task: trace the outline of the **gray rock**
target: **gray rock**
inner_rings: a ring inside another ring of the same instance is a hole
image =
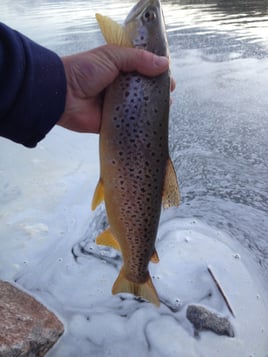
[[[225,335],[231,337],[235,336],[233,327],[227,318],[220,317],[216,314],[208,310],[202,306],[193,305],[189,305],[187,309],[186,315],[188,319],[194,326],[197,331],[205,330],[209,330],[219,335]]]
[[[19,289],[7,282],[0,281],[0,357],[13,357],[17,356],[38,357],[44,356],[47,352],[54,344],[62,334],[64,330],[63,324],[58,320],[56,316],[35,299]]]

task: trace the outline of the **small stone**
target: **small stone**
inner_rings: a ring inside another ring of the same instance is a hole
[[[209,330],[219,335],[225,335],[231,337],[235,336],[233,327],[227,318],[220,317],[216,314],[208,310],[202,306],[193,305],[189,305],[187,309],[186,315],[188,319],[194,326],[197,331],[205,330]]]
[[[234,255],[233,253],[233,257],[236,259],[240,259],[241,257],[239,253],[235,253]]]
[[[58,320],[56,316],[40,303],[36,299],[7,282],[0,281],[0,357],[13,357],[17,356],[24,357],[40,357],[44,356],[60,337],[64,330],[63,324]]]

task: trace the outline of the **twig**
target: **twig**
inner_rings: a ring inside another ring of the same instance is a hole
[[[207,269],[209,273],[217,287],[225,302],[228,308],[228,309],[232,315],[234,318],[235,316],[233,309],[232,309],[230,304],[223,290],[215,276],[212,271],[210,267],[209,268],[209,265]]]

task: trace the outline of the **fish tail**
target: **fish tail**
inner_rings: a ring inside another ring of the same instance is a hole
[[[159,297],[158,296],[149,274],[147,280],[143,283],[138,283],[130,281],[126,276],[124,269],[125,268],[122,268],[114,284],[112,289],[112,293],[115,294],[122,292],[126,293],[130,293],[136,296],[142,297],[143,298],[153,303],[157,306],[159,307],[160,305]]]

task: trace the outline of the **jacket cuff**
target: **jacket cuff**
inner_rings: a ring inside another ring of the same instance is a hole
[[[28,147],[35,147],[45,136],[57,122],[64,110],[66,95],[66,79],[63,64],[60,58],[53,52],[43,47],[32,41],[25,36],[1,24],[0,31],[4,60],[0,65],[4,67],[4,79],[0,87],[0,92],[6,89],[6,94],[0,110],[0,134],[14,141],[22,144]]]

